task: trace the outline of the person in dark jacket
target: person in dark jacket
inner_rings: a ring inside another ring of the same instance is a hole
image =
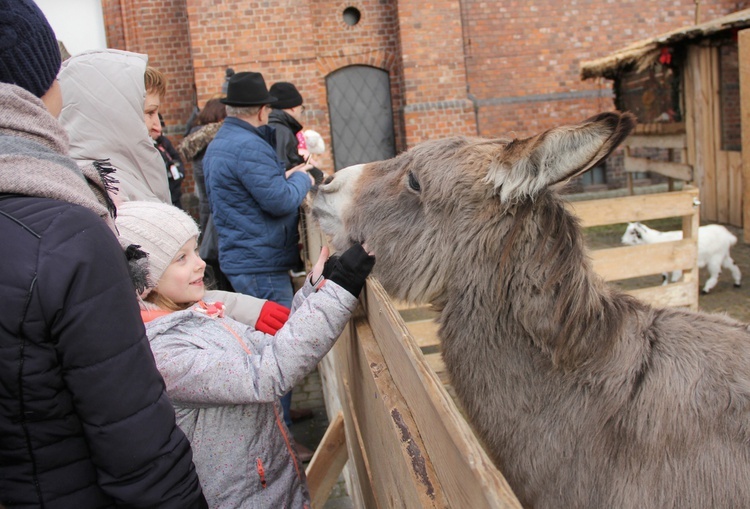
[[[184,177],[184,165],[180,155],[171,142],[163,132],[165,125],[161,114],[159,114],[159,127],[156,133],[150,132],[151,137],[164,162],[168,180],[172,206],[182,209],[181,201],[182,191],[182,184]]]
[[[271,87],[268,92],[277,99],[271,105],[272,110],[269,115],[268,125],[275,129],[276,145],[276,151],[279,158],[284,164],[287,170],[304,163],[310,163],[313,167],[308,170],[318,184],[324,179],[324,173],[316,167],[317,163],[308,152],[306,157],[300,153],[300,145],[304,139],[300,120],[305,108],[303,98],[294,84],[287,82],[276,82]]]
[[[295,85],[287,82],[277,82],[270,87],[269,92],[272,96],[276,97],[276,101],[271,104],[272,109],[269,115],[269,125],[276,129],[276,151],[280,160],[285,164],[285,168],[289,169],[305,162],[298,149],[299,143],[297,135],[303,129],[299,119],[305,108],[302,97]]]
[[[0,31],[6,44],[0,46],[0,236],[0,293],[3,297],[3,311],[0,315],[0,507],[85,508],[127,507],[150,508],[207,508],[192,458],[189,442],[175,423],[174,412],[150,350],[123,252],[114,233],[114,206],[107,193],[109,180],[101,163],[81,169],[68,156],[68,138],[56,118],[62,108],[62,97],[56,76],[60,68],[60,56],[54,32],[32,0],[0,0]]]

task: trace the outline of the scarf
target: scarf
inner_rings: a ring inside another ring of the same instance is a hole
[[[114,223],[115,207],[108,194],[116,181],[111,176],[113,169],[106,161],[97,161],[80,168],[68,155],[68,138],[66,132],[56,119],[49,113],[41,100],[21,87],[0,83],[0,185],[0,192],[47,198],[68,202],[90,209],[104,220],[113,231],[117,233]]]

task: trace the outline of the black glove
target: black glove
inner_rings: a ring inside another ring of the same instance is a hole
[[[322,170],[316,167],[312,167],[311,169],[307,170],[308,173],[313,176],[315,183],[315,185],[320,185],[323,181],[325,177],[325,175]]]
[[[358,297],[367,277],[371,271],[375,263],[375,257],[368,254],[361,244],[356,244],[347,250],[340,256],[331,256],[325,263],[322,274],[326,278],[336,283],[354,296]]]

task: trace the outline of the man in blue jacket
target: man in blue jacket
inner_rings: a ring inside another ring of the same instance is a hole
[[[220,265],[236,291],[256,297],[268,299],[290,308],[293,296],[293,288],[289,273],[297,261],[299,236],[297,230],[299,207],[313,184],[313,178],[306,172],[312,166],[301,164],[287,171],[275,152],[275,131],[267,125],[271,103],[277,99],[270,95],[262,75],[254,72],[239,72],[229,80],[227,97],[221,101],[227,105],[227,118],[207,149],[204,159],[204,171],[209,201],[219,239],[219,253]]]
[[[271,108],[269,104],[277,100],[269,94],[263,75],[255,72],[239,72],[229,79],[227,97],[221,101],[227,105],[227,118],[206,151],[203,162],[206,189],[216,231],[218,235],[220,265],[236,291],[291,307],[294,290],[289,272],[299,261],[299,243],[298,222],[299,208],[314,182],[308,171],[313,166],[302,164],[287,170],[276,154],[275,129],[267,125]],[[292,424],[291,391],[281,399],[286,425]],[[312,457],[312,451],[298,444],[298,451],[303,461]]]

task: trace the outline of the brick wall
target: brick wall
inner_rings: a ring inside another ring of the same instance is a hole
[[[576,2],[553,0],[515,0],[496,2],[481,0],[462,0],[464,23],[464,38],[469,91],[478,103],[480,134],[488,136],[503,136],[509,133],[524,136],[569,120],[580,120],[603,110],[613,109],[610,81],[580,80],[579,62],[602,57],[633,42],[695,23],[695,0],[646,1],[634,0],[580,0]],[[748,2],[717,0],[701,0],[701,20],[705,21],[748,7]]]

